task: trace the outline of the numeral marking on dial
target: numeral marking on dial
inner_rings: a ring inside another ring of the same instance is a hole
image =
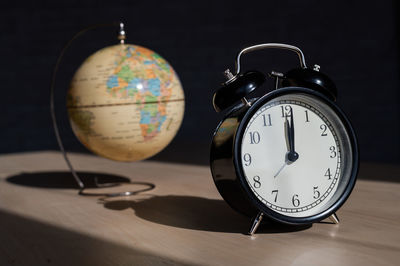
[[[305,110],[305,122],[310,122],[309,119],[308,112],[309,111]]]
[[[271,119],[271,114],[268,114],[267,117],[264,113],[262,116],[263,118],[263,122],[264,124],[262,125],[267,126],[272,126]]]
[[[259,188],[261,187],[260,176],[254,176],[253,179],[254,183],[253,184],[254,188]]]
[[[282,118],[286,117],[290,117],[291,115],[292,109],[290,105],[284,105],[286,106],[281,105]]]
[[[271,194],[277,193],[275,195],[274,202],[277,202],[278,192],[278,190],[273,190]]]
[[[329,148],[331,152],[330,158],[335,158],[337,156],[336,147],[334,146],[332,146]]]
[[[293,195],[292,199],[292,203],[294,207],[298,207],[300,204],[300,200],[298,198],[298,194],[294,194],[296,195]]]
[[[327,176],[329,181],[330,179],[331,181],[331,172],[329,167],[327,170],[328,171],[326,171],[324,176]]]
[[[314,197],[313,195],[314,199],[318,199],[320,196],[320,192],[318,190],[318,186],[314,186],[313,189]]]
[[[245,166],[250,166],[252,161],[251,155],[249,153],[245,153],[247,154],[244,154],[243,159],[245,162]]]
[[[255,131],[253,132],[249,132],[250,138],[250,144],[258,144],[260,141],[260,136],[259,132]]]
[[[324,124],[323,123],[320,127],[320,128],[322,131],[321,136],[327,136],[326,130],[327,132],[327,126]]]

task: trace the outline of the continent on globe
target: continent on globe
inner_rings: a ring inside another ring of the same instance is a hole
[[[122,44],[101,49],[86,59],[74,75],[67,97],[67,105],[71,126],[78,139],[90,150],[104,157],[116,160],[127,161],[141,160],[154,155],[167,146],[176,134],[183,119],[184,107],[184,94],[178,77],[167,61],[153,51],[141,46]]]

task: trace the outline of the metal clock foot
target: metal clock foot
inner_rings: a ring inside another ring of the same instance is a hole
[[[263,213],[261,212],[259,212],[255,217],[252,222],[251,228],[250,229],[248,233],[248,235],[253,235],[256,231],[260,224],[263,218]]]
[[[334,213],[330,216],[329,217],[330,221],[335,224],[339,224],[340,221],[337,215],[335,214],[337,213]]]

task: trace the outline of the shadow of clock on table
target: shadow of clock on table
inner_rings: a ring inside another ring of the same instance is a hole
[[[78,186],[74,178],[70,172],[66,171],[55,172],[45,172],[27,173],[23,173],[6,178],[6,181],[10,183],[23,186],[43,188],[68,189],[78,189]],[[126,177],[111,174],[88,172],[77,172],[78,175],[87,188],[96,188],[96,178],[97,180],[97,184],[120,183],[129,183],[130,179]]]
[[[249,228],[252,220],[233,211],[223,200],[211,199],[191,196],[169,195],[167,196],[153,196],[149,198],[135,201],[131,200],[115,200],[102,202],[105,208],[118,211],[128,209],[132,209],[138,217],[155,223],[188,229],[217,232],[246,233]],[[304,230],[311,227],[310,225],[304,226],[295,226],[287,225],[266,221],[257,229],[257,234],[266,233],[285,233]]]

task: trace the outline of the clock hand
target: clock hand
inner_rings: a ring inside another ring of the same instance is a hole
[[[288,155],[290,152],[291,146],[290,137],[289,139],[290,131],[290,127],[289,122],[287,116],[285,116],[284,128],[285,140],[286,140],[287,152],[285,155],[285,161],[284,163],[277,172],[274,176],[274,178],[276,178],[284,168],[286,165],[291,164],[291,161],[288,160]]]
[[[296,161],[299,157],[298,153],[295,151],[294,132],[294,126],[293,111],[291,107],[290,124],[289,123],[288,118],[289,117],[285,116],[284,129],[287,151],[285,155],[285,161],[284,163],[277,172],[274,176],[274,178],[276,178],[284,168],[287,165],[289,165]]]
[[[298,153],[295,150],[295,143],[294,124],[294,113],[292,108],[291,107],[290,124],[289,129],[287,134],[288,138],[289,146],[289,150],[286,154],[286,158],[290,163],[288,164],[295,162],[299,157]]]
[[[285,162],[274,176],[274,178],[276,178],[284,168],[287,164],[288,166],[287,160],[285,160]]]
[[[286,115],[285,118],[284,127],[285,137],[287,149],[287,152],[290,152],[290,147],[289,132],[290,129],[289,128],[289,123]]]
[[[290,148],[290,152],[295,153],[295,147],[294,130],[294,123],[293,118],[294,114],[292,109],[291,108],[290,125],[289,136]]]

